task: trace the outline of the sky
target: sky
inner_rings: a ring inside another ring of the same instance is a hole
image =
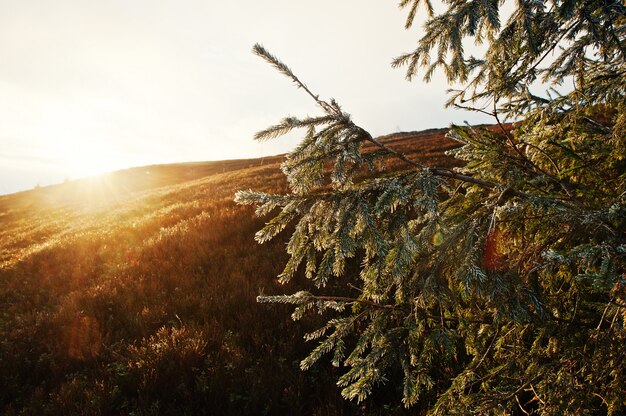
[[[427,84],[420,80],[406,82],[403,69],[391,69],[391,59],[415,48],[421,26],[404,30],[405,13],[393,0],[240,0],[226,1],[204,0],[0,0],[0,195],[123,168],[153,164],[255,157],[286,152],[298,143],[295,135],[260,144],[252,139],[254,133],[288,116],[316,115],[320,112],[308,96],[250,51],[257,41],[286,63],[321,98],[335,98],[355,121],[374,135],[447,126],[451,123],[491,121],[477,114],[444,108],[447,85],[440,76]]]

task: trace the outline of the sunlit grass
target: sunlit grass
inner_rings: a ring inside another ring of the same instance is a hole
[[[251,209],[233,204],[234,191],[249,188],[277,192],[286,192],[286,183],[279,169],[280,156],[266,159],[200,163],[132,169],[0,198],[0,414],[222,414],[296,413],[338,414],[362,411],[341,400],[331,367],[302,373],[298,364],[308,347],[300,340],[308,324],[292,324],[287,309],[259,306],[254,299],[262,291],[277,293],[291,290],[278,287],[275,279],[285,262],[284,239],[259,247],[252,238],[264,221],[254,217]],[[451,146],[439,132],[430,136],[391,137],[389,142],[423,160],[449,163],[438,148]],[[298,285],[306,285],[302,276],[295,279]]]

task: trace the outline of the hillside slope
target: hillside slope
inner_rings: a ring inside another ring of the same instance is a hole
[[[2,414],[340,414],[382,411],[375,396],[361,408],[343,401],[334,382],[337,374],[327,365],[302,373],[297,366],[310,346],[303,344],[302,335],[316,325],[315,318],[294,325],[287,308],[255,304],[258,293],[282,293],[293,288],[278,287],[274,280],[286,260],[283,239],[259,247],[252,238],[264,221],[253,217],[253,210],[233,204],[233,193],[240,188],[280,192],[287,188],[279,167],[283,155],[261,159],[154,166],[130,169],[107,175],[0,197],[0,408]],[[455,146],[442,129],[416,133],[401,133],[383,137],[386,143],[427,164],[451,166],[455,162],[442,152]],[[300,275],[293,284],[302,287],[308,285]],[[392,387],[380,395],[396,393]]]

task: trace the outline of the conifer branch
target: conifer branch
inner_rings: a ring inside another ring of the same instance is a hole
[[[412,305],[413,310],[408,306],[404,307],[396,305],[387,304],[383,304],[364,299],[340,296],[318,296],[307,293],[306,298],[303,298],[302,301],[327,302],[340,302],[348,305],[357,304],[362,305],[376,309],[384,309],[408,313],[409,312],[417,313],[420,317],[446,322],[452,322],[457,323],[461,321],[468,323],[493,325],[493,320],[479,319],[471,319],[447,317],[430,313],[425,309]]]
[[[259,44],[254,45],[254,52],[271,64],[281,72],[288,77],[308,94],[327,114],[336,116],[351,129],[358,130],[359,136],[363,138],[383,150],[410,165],[427,171],[437,176],[444,177],[478,185],[485,188],[492,189],[499,189],[502,187],[495,183],[470,176],[458,173],[450,169],[430,167],[409,158],[405,154],[390,147],[381,142],[364,129],[356,125],[344,114],[341,111],[337,105],[332,105],[321,99],[315,94],[283,63]],[[281,124],[256,134],[258,138],[262,139],[274,137],[294,128],[294,119],[288,118]],[[511,189],[509,194],[520,197],[529,198],[528,194],[517,190]]]
[[[413,160],[409,158],[403,153],[396,150],[384,144],[375,138],[374,138],[367,132],[363,130],[366,135],[367,140],[401,160],[410,165],[420,168],[437,176],[444,177],[478,185],[485,188],[492,189],[500,189],[502,187],[495,183],[463,174],[458,173],[452,170],[443,168],[429,167]],[[509,195],[527,198],[530,196],[523,192],[508,188]]]
[[[320,287],[331,278],[346,277],[348,286],[360,285],[357,296],[315,296],[307,292],[259,300],[294,304],[296,319],[310,309],[332,310],[339,314],[311,336],[322,340],[305,362],[304,368],[334,350],[333,365],[350,367],[340,379],[344,397],[362,401],[380,379],[401,369],[404,406],[420,402],[426,410],[444,414],[492,413],[498,406],[512,409],[516,401],[522,413],[572,413],[597,411],[587,397],[598,397],[617,414],[625,408],[614,374],[624,370],[621,350],[624,315],[625,238],[624,159],[626,118],[623,44],[625,7],[619,0],[558,2],[546,7],[542,2],[518,1],[509,21],[500,26],[500,3],[496,0],[477,1],[447,1],[443,14],[429,17],[416,50],[395,59],[393,65],[406,65],[408,79],[424,68],[427,80],[437,70],[443,70],[448,79],[465,83],[446,104],[494,116],[497,129],[452,128],[448,136],[463,144],[449,152],[464,164],[463,169],[429,166],[354,124],[335,101],[321,101],[289,68],[258,45],[254,50],[306,92],[325,113],[324,118],[288,119],[259,133],[258,139],[272,138],[296,128],[307,129],[304,139],[282,166],[292,190],[290,196],[238,193],[240,203],[257,204],[259,214],[280,208],[277,221],[268,223],[261,239],[271,238],[294,218],[299,218],[286,249],[291,256],[280,278],[284,281],[301,270]],[[584,73],[574,84],[574,91],[564,95],[551,88],[544,97],[532,93],[527,86],[539,79],[557,84]],[[485,56],[464,58],[463,42],[470,37],[489,46]],[[407,27],[413,23],[421,0],[400,0],[400,6],[408,9]],[[376,171],[376,162],[396,161],[402,172]],[[529,405],[518,397],[525,389],[542,398]],[[588,350],[579,341],[603,337]],[[351,267],[361,267],[358,278],[347,274]],[[514,135],[504,121],[516,118]],[[518,360],[533,373],[519,374]],[[559,354],[565,358],[559,362],[543,360]],[[581,386],[576,393],[560,386]],[[618,370],[604,368],[610,360]]]
[[[336,108],[323,100],[320,99],[318,95],[314,94],[297,76],[293,73],[291,69],[268,51],[261,45],[257,43],[253,48],[253,52],[265,60],[272,65],[287,77],[291,79],[298,87],[303,89],[327,114],[341,115]]]

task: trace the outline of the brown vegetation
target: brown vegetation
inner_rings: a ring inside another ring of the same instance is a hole
[[[239,189],[285,191],[286,184],[279,167],[282,156],[261,159],[172,165],[131,169],[104,176],[0,197],[0,414],[332,414],[393,411],[377,405],[377,397],[359,409],[341,399],[328,365],[301,373],[298,365],[308,348],[301,336],[317,322],[292,323],[287,308],[260,306],[254,300],[259,293],[288,293],[290,288],[278,288],[275,279],[286,260],[283,239],[259,248],[252,238],[264,221],[254,218],[250,209],[233,204],[233,193]],[[455,144],[443,137],[444,129],[417,133],[403,133],[387,136],[385,142],[428,164],[449,166],[453,161],[442,153]],[[300,275],[294,284],[305,285]]]

